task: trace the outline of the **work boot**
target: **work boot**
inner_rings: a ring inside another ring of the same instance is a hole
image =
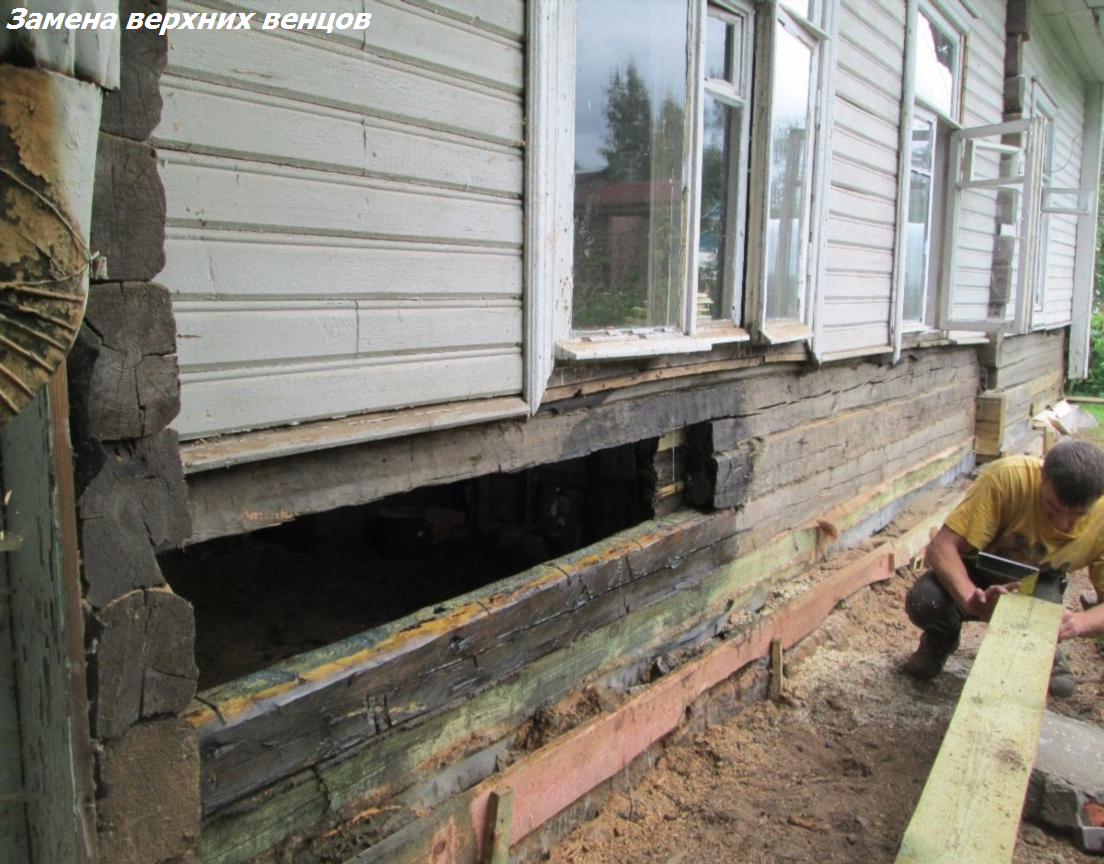
[[[1061,650],[1057,650],[1055,656],[1048,689],[1049,695],[1062,699],[1071,697],[1076,692],[1077,682],[1069,662]]]
[[[922,633],[919,647],[914,653],[901,667],[901,671],[915,679],[925,681],[936,677],[942,670],[948,657],[956,650],[959,644],[959,631],[947,632],[930,630]]]

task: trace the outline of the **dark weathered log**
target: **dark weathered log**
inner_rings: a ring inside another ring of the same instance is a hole
[[[195,624],[191,606],[186,600],[166,590],[138,591],[128,593],[91,615],[88,623],[89,657],[89,685],[94,701],[93,734],[103,741],[120,737],[132,725],[142,719],[183,711],[195,693],[198,670],[194,661]]]
[[[108,279],[150,281],[161,271],[165,264],[164,239],[166,203],[163,185],[157,169],[156,152],[152,146],[101,132],[99,137],[91,228],[91,248],[105,258]]]
[[[135,589],[162,586],[164,582],[154,552],[180,545],[189,533],[187,506],[175,432],[167,429],[155,435],[135,441],[101,444],[85,441],[78,451],[78,507],[87,601],[96,609]]]
[[[971,347],[928,353],[892,367],[874,363],[850,363],[827,367],[814,374],[800,374],[791,368],[750,370],[749,377],[695,382],[696,386],[672,390],[666,381],[657,393],[639,387],[614,399],[603,396],[546,407],[531,422],[510,421],[414,436],[193,474],[188,477],[194,531],[192,542],[287,522],[305,513],[367,502],[422,486],[445,483],[499,471],[514,471],[652,437],[717,418],[730,417],[725,440],[714,441],[715,450],[726,450],[745,438],[781,431],[796,423],[898,397],[909,397],[933,384],[977,379],[977,358]]]
[[[137,141],[145,141],[159,122],[162,108],[159,80],[167,61],[168,41],[166,34],[143,27],[139,29],[121,28],[120,63],[120,86],[118,91],[104,91],[100,127],[103,132]],[[118,10],[121,21],[129,21],[132,13],[165,13],[167,5],[166,0],[122,0]]]
[[[180,408],[177,358],[175,354],[175,327],[168,290],[156,283],[102,283],[92,287],[84,323],[68,362],[73,423],[78,435],[104,442],[150,436],[167,427]]]
[[[283,664],[284,681],[260,679],[257,695],[246,695],[235,685],[202,694],[220,713],[201,726],[204,808],[208,813],[301,768],[336,755],[397,724],[413,722],[455,700],[476,694],[543,656],[672,593],[692,587],[696,580],[736,555],[732,514],[683,515],[627,533],[605,546],[600,554],[588,553],[561,559],[557,568],[539,567],[513,580],[497,593],[470,601],[428,622],[401,621],[362,635],[307,659]]]
[[[173,718],[139,724],[131,728],[124,737],[106,744],[98,758],[99,799],[97,803],[100,860],[114,864],[150,864],[186,854],[198,839],[200,819],[195,793],[198,782],[199,757],[194,729],[184,721]]]

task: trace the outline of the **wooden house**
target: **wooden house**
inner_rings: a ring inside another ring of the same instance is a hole
[[[652,743],[680,722],[725,716],[762,691],[764,677],[739,678],[747,653],[700,680],[688,674],[651,701],[618,716],[620,747],[551,758],[532,734],[547,706],[591,686],[606,699],[645,699],[683,659],[750,644],[785,583],[825,555],[868,538],[923,493],[969,472],[977,461],[1042,447],[1032,419],[1087,370],[1101,148],[1104,49],[1097,0],[390,0],[241,4],[127,0],[120,9],[120,88],[104,93],[91,206],[92,275],[84,327],[68,362],[80,595],[89,723],[74,759],[95,760],[74,782],[90,802],[75,861],[165,862],[481,860],[495,819],[520,859],[550,843],[614,781],[646,766]],[[268,600],[279,592],[315,631],[292,638]],[[4,860],[37,860],[33,830]],[[205,678],[212,657],[231,658],[231,677]],[[180,26],[123,29],[135,14]],[[392,594],[431,600],[384,606]],[[410,587],[432,576],[434,595]]]

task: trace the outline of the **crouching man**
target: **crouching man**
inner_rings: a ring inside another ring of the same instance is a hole
[[[1086,442],[1068,441],[1056,445],[1043,460],[1019,455],[994,461],[983,469],[962,502],[951,513],[927,549],[926,562],[930,569],[919,578],[906,596],[906,614],[923,631],[918,648],[901,669],[918,680],[935,678],[958,645],[963,621],[989,621],[1000,594],[1016,590],[1018,583],[1001,584],[975,567],[978,551],[1063,573],[1087,567],[1099,598],[1104,597],[1104,451]],[[1060,638],[1104,635],[1104,603],[1084,612],[1064,611]],[[1073,695],[1077,683],[1062,651],[1057,651],[1048,689],[1052,696],[1064,698]],[[1048,584],[1058,603],[1065,582],[1040,580],[1036,595],[1043,596]]]

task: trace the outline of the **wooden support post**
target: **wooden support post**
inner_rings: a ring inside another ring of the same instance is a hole
[[[513,791],[508,787],[504,792],[491,792],[488,810],[488,824],[489,836],[487,846],[486,864],[507,864],[511,840],[511,827],[513,803]]]
[[[1001,596],[904,839],[895,862],[995,864],[1012,860],[1023,801],[1035,756],[1062,611],[1061,605],[1015,594]]]
[[[784,691],[784,682],[783,645],[780,637],[774,637],[771,643],[771,698],[776,701],[780,699]]]

